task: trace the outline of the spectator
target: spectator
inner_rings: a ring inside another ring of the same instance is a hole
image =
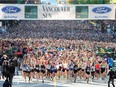
[[[15,74],[18,75],[19,75],[18,70],[19,72],[18,61],[17,57],[14,57],[13,62],[14,67],[15,65]]]
[[[113,58],[110,57],[108,62],[109,66],[109,69],[112,68],[113,64]]]
[[[7,79],[6,79],[4,83],[3,82],[3,87],[10,87],[10,85]]]
[[[114,82],[114,72],[111,67],[110,70],[108,74],[109,75],[108,86],[109,87],[110,87],[110,82],[112,82],[113,87],[115,87]]]

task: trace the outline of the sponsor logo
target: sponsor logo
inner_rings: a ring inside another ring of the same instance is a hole
[[[21,9],[15,6],[7,6],[3,8],[2,7],[2,11],[6,13],[17,13],[21,11]]]
[[[108,7],[102,6],[101,7],[97,7],[92,9],[92,10],[94,13],[103,14],[111,12],[112,9]]]
[[[25,18],[38,18],[38,7],[36,6],[25,6]]]
[[[88,18],[88,6],[76,6],[76,18]]]

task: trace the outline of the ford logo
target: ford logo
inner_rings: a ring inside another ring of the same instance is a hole
[[[97,7],[92,9],[93,12],[100,14],[104,14],[110,12],[111,12],[112,9],[108,7],[102,6],[101,7]]]
[[[2,7],[2,11],[6,13],[17,13],[21,11],[21,9],[15,6],[7,6],[3,8]]]

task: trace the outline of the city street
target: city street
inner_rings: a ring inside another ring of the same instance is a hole
[[[101,81],[103,80],[95,80],[94,82],[90,81],[90,83],[87,83],[87,82],[83,80],[79,80],[79,79],[75,82],[77,83],[73,83],[72,80],[57,80],[57,82],[54,82],[50,80],[45,80],[44,84],[43,82],[42,84],[42,80],[36,81],[38,80],[34,79],[29,83],[30,82],[24,82],[23,78],[21,77],[23,76],[15,76],[13,80],[13,87],[78,87],[76,86],[81,87],[107,87],[107,80]],[[5,80],[0,80],[0,87],[2,87],[3,81]],[[115,83],[116,85],[116,80]]]

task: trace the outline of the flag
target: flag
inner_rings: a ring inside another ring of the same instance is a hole
[[[102,48],[100,49],[102,54],[103,53],[106,51]]]
[[[92,21],[88,21],[95,26],[96,26],[96,23]]]

